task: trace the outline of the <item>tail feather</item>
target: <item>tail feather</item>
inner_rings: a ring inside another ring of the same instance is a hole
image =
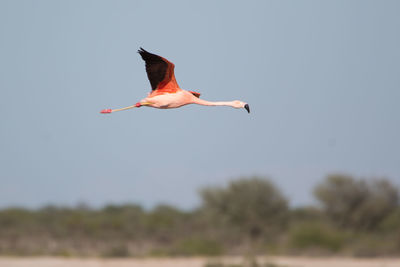
[[[200,93],[192,91],[188,91],[191,93],[196,97],[199,98],[200,97]]]

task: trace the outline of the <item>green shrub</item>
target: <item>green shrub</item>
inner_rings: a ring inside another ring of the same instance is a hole
[[[389,180],[383,179],[375,179],[371,180],[361,179],[356,179],[347,175],[334,174],[336,175],[330,175],[321,183],[315,187],[314,193],[316,197],[320,202],[326,214],[337,226],[358,231],[371,231],[376,230],[383,220],[397,209],[399,202],[399,194],[398,190]]]
[[[345,239],[343,232],[339,232],[333,228],[327,226],[320,223],[305,223],[298,225],[291,229],[289,234],[290,236],[290,242],[292,246],[298,249],[317,248],[324,249],[330,251],[335,252],[339,250],[343,247]]]
[[[244,178],[232,181],[229,184],[226,188],[219,188],[213,187],[205,188],[200,192],[203,201],[202,208],[203,212],[209,216],[211,225],[220,225],[224,230],[228,227],[239,229],[243,233],[254,240],[259,238],[266,234],[276,234],[286,227],[289,218],[288,201],[274,184],[268,179],[261,177],[253,177],[251,178]]]
[[[398,207],[396,211],[395,211],[384,219],[380,225],[379,230],[390,233],[396,232],[396,231],[400,233],[400,207]]]
[[[129,251],[126,245],[122,244],[118,244],[120,245],[113,246],[107,249],[102,255],[103,257],[118,258],[129,257],[130,255]]]

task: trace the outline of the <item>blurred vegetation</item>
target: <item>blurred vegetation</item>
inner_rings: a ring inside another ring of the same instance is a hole
[[[338,226],[345,228],[349,227],[354,229],[365,230],[373,230],[377,228],[383,220],[395,210],[398,206],[399,197],[397,189],[388,181],[383,179],[370,181],[360,180],[356,180],[349,176],[341,175],[330,175],[324,182],[316,187],[315,194],[318,200],[322,203],[324,211]]]
[[[399,190],[386,179],[357,179],[347,175],[336,174],[328,176],[316,186],[314,192],[317,202],[315,206],[290,208],[288,200],[270,180],[264,177],[238,178],[225,187],[207,187],[200,191],[202,202],[198,208],[190,211],[184,211],[164,204],[147,211],[138,205],[109,205],[99,209],[93,209],[83,204],[73,207],[48,206],[35,210],[20,208],[9,208],[0,210],[0,255],[20,255],[92,256],[113,257],[155,256],[216,256],[226,254],[241,255],[272,254],[373,256],[400,256],[400,219]]]

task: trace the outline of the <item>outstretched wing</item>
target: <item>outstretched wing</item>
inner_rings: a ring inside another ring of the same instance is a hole
[[[152,90],[164,89],[169,90],[174,90],[179,88],[174,76],[174,64],[170,62],[166,59],[157,55],[150,53],[142,48],[138,51],[145,63],[147,75],[151,85]]]

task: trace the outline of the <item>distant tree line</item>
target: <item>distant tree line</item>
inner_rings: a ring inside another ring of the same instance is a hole
[[[96,210],[82,204],[74,208],[49,206],[36,210],[20,208],[9,208],[0,210],[0,254],[6,255],[102,256],[106,257],[200,255],[242,254],[246,253],[261,254],[341,255],[362,256],[400,255],[400,210],[398,189],[386,179],[357,179],[348,175],[334,174],[326,177],[313,191],[318,205],[292,208],[288,204],[288,200],[270,180],[264,177],[240,178],[232,181],[225,187],[208,187],[200,191],[202,202],[199,207],[191,211],[183,211],[169,205],[160,205],[151,210],[145,210],[141,206],[132,204],[122,205],[109,205]]]

